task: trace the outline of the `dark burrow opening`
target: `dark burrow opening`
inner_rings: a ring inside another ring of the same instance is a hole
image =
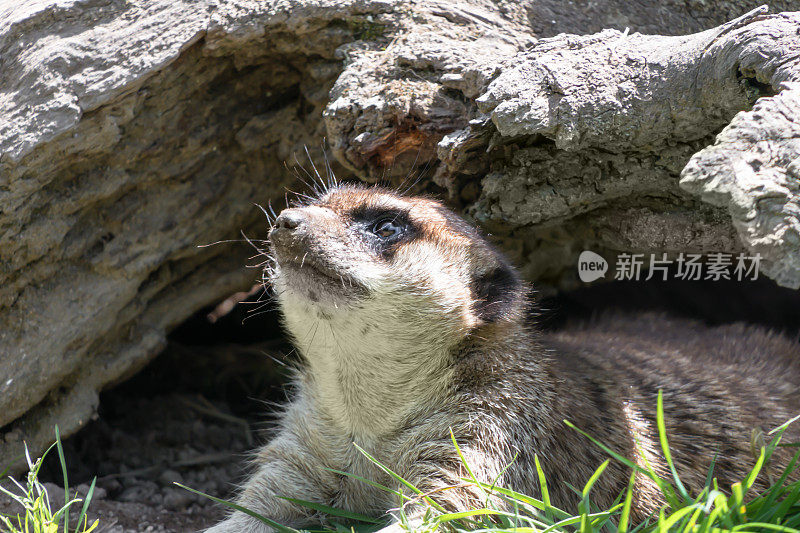
[[[272,414],[289,393],[288,380],[297,358],[281,327],[278,312],[273,304],[263,305],[245,301],[212,323],[208,317],[214,308],[204,308],[171,333],[167,349],[133,378],[101,394],[98,416],[85,429],[64,442],[70,485],[88,484],[94,475],[100,490],[93,507],[95,513],[117,525],[109,531],[146,530],[149,523],[153,531],[189,531],[201,529],[223,516],[222,506],[173,485],[175,481],[219,497],[230,496],[247,471],[247,453],[268,439]],[[742,321],[764,325],[797,338],[800,331],[800,292],[781,288],[764,278],[754,281],[637,281],[600,283],[540,299],[540,325],[553,330],[572,320],[585,320],[610,309],[657,311],[704,321],[711,325]],[[64,482],[56,454],[50,454],[42,478],[60,485]],[[256,292],[248,301],[264,297]]]

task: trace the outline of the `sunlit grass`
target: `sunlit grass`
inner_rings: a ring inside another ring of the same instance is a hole
[[[404,505],[400,505],[396,514],[404,528],[414,533],[423,533],[444,530],[486,533],[560,533],[564,532],[657,533],[676,532],[687,533],[770,532],[800,533],[800,480],[792,480],[798,466],[799,450],[786,468],[767,491],[757,494],[753,488],[756,478],[769,462],[777,446],[798,446],[781,442],[786,428],[800,417],[796,417],[771,432],[772,440],[757,451],[758,457],[746,477],[729,487],[720,487],[714,475],[714,464],[709,470],[704,487],[696,494],[690,493],[681,481],[670,452],[665,426],[662,397],[659,392],[657,407],[657,424],[662,453],[671,473],[670,479],[661,478],[650,465],[641,466],[616,452],[567,421],[565,423],[608,453],[610,458],[601,464],[579,492],[580,500],[575,509],[566,510],[555,507],[550,502],[547,481],[537,456],[535,460],[541,495],[538,499],[494,484],[483,483],[476,479],[453,437],[453,444],[468,475],[461,480],[486,494],[484,507],[448,513],[434,499],[359,448],[361,453],[397,483],[395,489],[346,472],[336,472],[395,495],[399,501],[420,503],[425,506],[423,520],[410,521]],[[609,509],[600,510],[592,501],[592,489],[612,459],[621,462],[633,470],[627,488]],[[663,495],[666,504],[655,514],[639,524],[631,524],[631,516],[635,472],[651,478]],[[376,525],[376,519],[306,501],[285,498],[327,515],[334,531],[374,531],[387,523],[383,520]],[[283,533],[296,533],[302,531],[279,524],[248,509],[179,484],[186,489],[248,514]]]
[[[56,440],[37,461],[32,461],[26,444],[25,449],[25,457],[28,467],[25,485],[13,478],[9,478],[17,490],[9,490],[0,486],[0,492],[18,504],[24,511],[13,515],[0,515],[0,530],[4,533],[58,533],[61,529],[65,533],[89,533],[98,527],[97,519],[90,526],[86,513],[94,491],[95,480],[93,480],[82,506],[81,511],[74,528],[69,527],[69,510],[72,506],[81,502],[79,498],[70,496],[66,464],[58,428],[56,427]],[[52,502],[44,486],[38,479],[40,469],[45,458],[55,446],[57,450],[63,474],[65,491],[63,505]],[[7,469],[0,476],[5,476]]]

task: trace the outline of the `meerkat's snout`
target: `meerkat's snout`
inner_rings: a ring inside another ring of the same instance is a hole
[[[269,236],[276,262],[272,278],[273,283],[282,301],[299,301],[305,304],[326,305],[338,308],[343,304],[354,304],[369,290],[369,268],[372,262],[368,248],[340,215],[325,205],[307,205],[284,209],[276,219]]]
[[[273,245],[277,255],[282,258],[288,258],[291,256],[307,252],[308,242],[308,227],[310,224],[309,215],[305,210],[296,208],[283,210],[276,219],[273,228],[269,234],[269,238]]]
[[[276,220],[272,233],[279,231],[283,232],[285,230],[291,232],[300,226],[304,219],[304,215],[300,209],[284,209]]]

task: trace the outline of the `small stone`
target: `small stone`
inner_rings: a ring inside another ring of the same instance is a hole
[[[165,486],[172,486],[176,482],[183,483],[183,478],[180,473],[174,470],[167,469],[160,474],[158,478],[159,483]]]
[[[164,490],[163,505],[168,509],[175,511],[181,511],[187,508],[192,503],[191,493],[185,490],[177,488],[166,488]]]

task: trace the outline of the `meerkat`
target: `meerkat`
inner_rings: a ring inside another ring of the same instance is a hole
[[[699,323],[653,314],[611,316],[555,333],[539,333],[532,319],[532,292],[508,260],[468,223],[434,199],[402,196],[389,189],[339,184],[300,205],[281,211],[269,234],[274,262],[268,271],[286,326],[304,363],[295,379],[294,396],[281,413],[275,437],[255,455],[255,471],[238,494],[237,503],[281,524],[298,527],[320,522],[313,510],[281,497],[311,501],[376,517],[389,516],[388,530],[403,529],[390,512],[399,506],[398,498],[339,470],[394,488],[398,484],[367,458],[353,443],[453,512],[483,505],[485,496],[475,485],[462,482],[467,473],[450,438],[453,434],[476,479],[538,497],[540,492],[534,457],[541,461],[553,505],[572,510],[577,499],[569,485],[581,488],[608,454],[564,423],[565,419],[617,452],[642,465],[647,462],[667,478],[671,476],[660,449],[655,417],[658,391],[663,391],[664,416],[673,458],[685,486],[699,491],[715,457],[714,473],[723,488],[742,478],[754,462],[750,439],[754,430],[768,431],[800,413],[800,345],[782,336],[741,324],[710,328]],[[628,487],[631,470],[613,460],[592,489],[593,500],[603,509]],[[651,479],[638,474],[635,482],[634,511],[642,518],[665,503]],[[266,532],[271,528],[238,510],[208,532]],[[405,507],[412,523],[423,519],[423,505]],[[787,455],[779,449],[772,464],[786,465]],[[791,426],[784,439],[797,441],[798,431]],[[761,474],[756,487],[763,488],[767,482]]]

